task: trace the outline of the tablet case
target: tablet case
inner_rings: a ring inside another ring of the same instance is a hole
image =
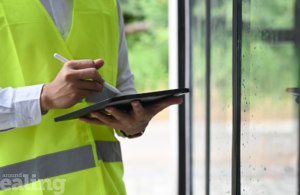
[[[295,96],[299,96],[300,92],[300,89],[298,88],[286,88],[286,92],[291,94]]]
[[[82,117],[91,117],[90,113],[96,111],[103,112],[101,113],[110,114],[105,111],[105,107],[111,106],[115,107],[125,112],[132,109],[131,102],[134,100],[139,100],[143,106],[151,103],[152,102],[163,99],[164,98],[172,96],[179,96],[189,92],[189,89],[185,88],[181,89],[178,89],[161,91],[146,93],[128,95],[120,96],[104,100],[104,101],[99,102],[92,105],[76,111],[60,116],[54,119],[55,121],[56,122],[75,119]]]

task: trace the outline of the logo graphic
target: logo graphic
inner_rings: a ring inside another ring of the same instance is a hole
[[[64,193],[65,189],[65,185],[66,179],[61,179],[57,178],[52,180],[50,179],[37,179],[35,173],[30,176],[31,175],[19,173],[21,174],[2,174],[2,178],[0,181],[0,191],[3,190],[7,190],[20,191],[24,190],[29,191],[45,190],[50,191],[54,191],[53,193],[56,195],[61,195]]]

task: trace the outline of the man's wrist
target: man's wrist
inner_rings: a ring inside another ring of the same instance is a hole
[[[136,138],[140,137],[144,134],[145,130],[139,133],[133,135],[129,135],[124,132],[125,131],[120,130],[120,131],[124,136],[125,137],[126,137],[130,139]]]
[[[14,126],[11,127],[25,127],[34,125],[39,124],[42,120],[40,101],[40,99],[41,91],[43,86],[44,85],[40,84],[38,85],[28,86],[16,88],[14,90],[14,99],[15,119]]]
[[[47,85],[44,85],[41,92],[40,104],[41,106],[41,112],[43,115],[47,113],[50,109],[50,102],[48,98],[46,90],[47,90],[46,87],[47,89]]]

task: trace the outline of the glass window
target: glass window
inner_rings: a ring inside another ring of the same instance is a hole
[[[255,0],[245,0],[242,5],[243,14],[242,19],[243,23],[242,36],[242,98],[241,121],[241,188],[242,194],[268,194],[272,195],[283,194],[296,194],[297,190],[296,182],[297,178],[297,110],[298,106],[293,96],[285,91],[288,88],[298,87],[298,73],[299,59],[297,55],[297,45],[293,40],[300,35],[293,34],[294,25],[297,19],[295,16],[295,1],[267,0],[263,1]]]
[[[194,0],[191,8],[192,16],[192,53],[193,57],[192,58],[192,69],[191,74],[193,74],[193,85],[194,89],[193,98],[193,152],[193,190],[194,194],[200,195],[205,194],[205,10],[205,0]]]
[[[194,161],[194,194],[204,194],[205,188],[205,167],[204,163],[205,155],[205,113],[206,102],[205,98],[206,60],[206,52],[210,49],[211,52],[210,61],[211,72],[210,87],[210,144],[210,194],[229,194],[231,191],[231,167],[232,113],[232,1],[218,0],[210,0],[211,17],[210,22],[211,28],[206,31],[206,24],[208,20],[206,17],[206,0],[195,0],[192,5],[193,17],[192,16],[193,32],[192,41],[193,57],[194,99],[193,103],[194,115],[194,131],[193,135],[194,151],[193,155]],[[211,34],[211,43],[209,48],[206,48],[206,32]]]
[[[210,194],[231,194],[231,174],[232,126],[232,49],[232,1],[220,0],[211,0],[211,74],[211,84],[210,88],[211,94],[211,103],[210,107],[211,111],[211,146],[211,152]]]

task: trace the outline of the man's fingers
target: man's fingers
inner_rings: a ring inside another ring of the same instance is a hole
[[[166,99],[160,100],[158,101],[153,104],[149,105],[149,108],[152,108],[153,111],[157,113],[170,106],[176,104],[181,104],[183,100],[182,99],[181,97],[171,96],[173,97],[164,98]]]
[[[101,84],[103,84],[105,81],[98,72],[97,69],[93,68],[88,68],[86,69],[78,70],[79,79],[84,80],[91,79],[100,83]]]
[[[127,113],[125,113],[115,108],[111,107],[109,107],[105,108],[106,111],[110,113],[118,120],[122,122],[127,121],[131,120],[130,119],[130,118]]]
[[[82,117],[80,118],[79,119],[79,120],[90,124],[99,125],[105,125],[105,123],[104,122],[97,119],[90,118],[86,117]]]
[[[84,80],[80,80],[82,81],[78,81],[77,84],[76,84],[79,89],[86,90],[92,90],[100,92],[103,92],[103,85],[96,81]]]
[[[102,67],[104,64],[104,60],[100,59],[96,59],[98,60],[73,60],[66,63],[66,64],[72,68],[77,70],[79,69],[94,68],[98,69]]]
[[[112,127],[119,123],[119,121],[115,118],[111,116],[108,116],[99,112],[92,112],[91,115],[96,118],[104,122],[109,126],[113,126]]]
[[[96,68],[95,61],[93,60],[73,60],[68,62],[67,61],[66,65],[74,69],[78,69],[76,70],[81,69],[92,68]]]
[[[99,68],[103,67],[104,63],[104,60],[100,59],[98,59],[94,61],[96,68],[97,69],[101,69]]]
[[[72,76],[78,79],[84,80],[91,79],[100,83],[101,84],[103,84],[105,81],[101,76],[97,70],[97,69],[101,68],[104,64],[104,61],[101,59],[97,59],[99,60],[76,60],[70,61],[66,63],[66,66],[72,69],[73,69],[71,76]]]
[[[135,100],[136,101],[132,101],[131,104],[133,108],[133,110],[135,114],[137,117],[138,118],[141,116],[143,116],[144,110],[143,106],[141,105],[139,101]]]
[[[90,90],[84,90],[78,89],[78,91],[71,96],[71,98],[79,100],[81,100],[87,97],[93,96],[98,94],[99,93],[98,91]]]

